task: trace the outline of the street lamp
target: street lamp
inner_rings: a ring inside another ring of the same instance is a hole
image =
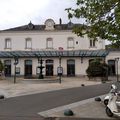
[[[116,71],[117,83],[119,80],[118,69],[118,65],[119,57],[117,57],[118,58],[115,58],[116,67]]]
[[[59,82],[61,85],[61,79],[63,72],[63,68],[61,66],[61,56],[59,54],[59,67],[57,69],[57,73],[59,77]]]
[[[39,79],[43,79],[44,78],[43,73],[43,67],[44,69],[43,62],[45,60],[41,60],[43,59],[38,57],[38,64],[39,64],[41,65],[37,67],[40,69],[39,75]]]
[[[19,62],[17,57],[15,57],[14,60],[14,67],[15,65],[14,70],[14,83],[16,83],[16,66]]]

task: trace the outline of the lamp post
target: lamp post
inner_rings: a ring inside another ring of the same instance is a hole
[[[116,71],[117,83],[119,80],[118,69],[118,65],[119,57],[117,57],[118,58],[115,58],[116,67]]]
[[[14,70],[14,85],[16,82],[16,66],[19,62],[17,57],[14,58],[15,62],[14,60],[14,67],[15,65]]]
[[[63,68],[61,66],[61,56],[59,54],[59,67],[57,69],[57,73],[59,77],[59,82],[61,85],[61,79],[63,72]]]
[[[43,61],[45,60],[41,60],[43,59],[38,57],[38,64],[40,64],[40,66],[38,68],[40,69],[39,78],[39,79],[43,79],[44,78],[43,73],[43,71],[42,71],[44,67],[43,65]]]

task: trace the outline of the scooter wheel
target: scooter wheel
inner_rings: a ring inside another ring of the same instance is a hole
[[[106,108],[106,114],[110,117],[114,116],[113,115],[113,114],[109,108],[107,106]]]
[[[104,105],[106,105],[107,107],[108,103],[109,100],[105,99],[107,100],[104,100]]]

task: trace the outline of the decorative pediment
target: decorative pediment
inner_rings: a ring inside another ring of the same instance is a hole
[[[55,22],[51,19],[47,19],[45,22],[45,30],[54,30],[54,28]]]

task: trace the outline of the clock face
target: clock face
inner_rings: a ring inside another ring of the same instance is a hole
[[[53,27],[54,25],[54,21],[52,19],[48,19],[48,21],[47,19],[45,23],[47,27]]]
[[[52,27],[53,25],[51,21],[48,21],[47,24],[48,27]]]

